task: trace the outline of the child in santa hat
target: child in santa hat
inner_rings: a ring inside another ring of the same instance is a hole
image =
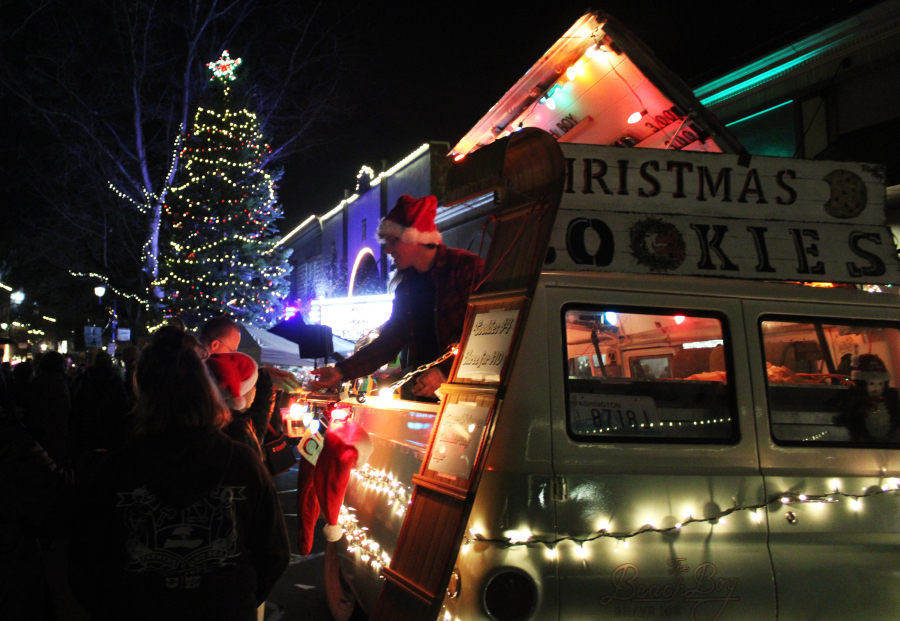
[[[226,403],[232,411],[232,421],[222,430],[232,439],[250,446],[259,457],[264,460],[264,454],[249,414],[243,414],[253,402],[256,392],[256,385],[258,377],[258,368],[256,362],[248,355],[237,352],[210,355],[206,361]]]
[[[237,352],[210,355],[207,362],[227,403],[231,409],[239,412],[247,409],[253,401],[258,377],[258,368],[256,362],[249,355]]]

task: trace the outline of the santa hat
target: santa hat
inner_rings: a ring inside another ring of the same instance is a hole
[[[435,196],[427,196],[417,199],[407,195],[401,195],[395,206],[379,224],[377,235],[378,239],[383,243],[388,236],[394,236],[405,242],[415,244],[436,244],[441,242],[441,233],[436,229],[435,220],[437,208],[437,200]]]
[[[857,359],[851,374],[852,379],[868,381],[886,381],[890,380],[890,374],[881,358],[873,354],[862,354]]]
[[[333,419],[324,437],[324,445],[314,467],[306,460],[302,460],[298,472],[298,507],[300,511],[298,534],[298,547],[301,555],[307,555],[312,548],[315,525],[321,509],[326,522],[322,532],[328,542],[338,541],[343,534],[343,529],[339,524],[340,511],[349,482],[351,471],[365,463],[372,451],[373,445],[368,433],[354,421]]]
[[[232,409],[240,411],[250,406],[250,402],[246,395],[255,387],[258,376],[257,363],[249,356],[239,352],[213,354],[208,359],[208,364],[218,384],[225,394],[229,405]]]

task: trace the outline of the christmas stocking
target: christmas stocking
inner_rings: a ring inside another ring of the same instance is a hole
[[[300,555],[305,556],[310,554],[312,548],[315,526],[319,516],[320,509],[313,482],[315,466],[305,459],[300,459],[298,463],[297,495],[298,517],[298,550]]]
[[[365,463],[372,451],[373,446],[369,434],[354,421],[333,419],[325,435],[324,446],[317,462],[313,476],[316,497],[325,517],[326,525],[323,530],[326,540],[332,542],[339,540],[344,532],[338,520],[352,469]]]

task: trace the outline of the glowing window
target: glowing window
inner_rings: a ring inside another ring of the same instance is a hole
[[[723,334],[724,318],[711,314],[703,315],[653,309],[612,308],[600,306],[568,306],[563,311],[563,328],[565,332],[566,385],[569,435],[578,440],[602,442],[619,441],[701,443],[734,443],[738,436],[734,391],[729,381],[730,346]]]
[[[900,332],[895,325],[778,317],[763,319],[760,324],[765,360],[771,434],[777,444],[807,446],[819,444],[900,448],[900,401],[897,389],[897,372],[900,367]]]

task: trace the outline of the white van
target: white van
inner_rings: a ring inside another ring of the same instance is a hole
[[[507,285],[487,286],[473,295],[460,354],[439,406],[372,397],[362,404],[350,396],[354,418],[373,436],[374,452],[352,479],[344,502],[346,538],[328,548],[329,601],[337,619],[347,619],[357,605],[375,619],[426,619],[511,621],[638,618],[692,620],[897,619],[900,601],[900,316],[897,296],[843,287],[805,286],[815,281],[887,286],[900,280],[900,265],[883,217],[883,192],[876,167],[765,158],[737,163],[737,156],[641,151],[640,160],[628,161],[634,150],[549,143],[529,132],[542,153],[557,148],[567,173],[557,205],[540,215],[553,221],[538,227],[516,206],[500,218],[487,264]],[[529,284],[518,280],[536,251],[543,259]],[[507,247],[532,243],[517,255]]]

